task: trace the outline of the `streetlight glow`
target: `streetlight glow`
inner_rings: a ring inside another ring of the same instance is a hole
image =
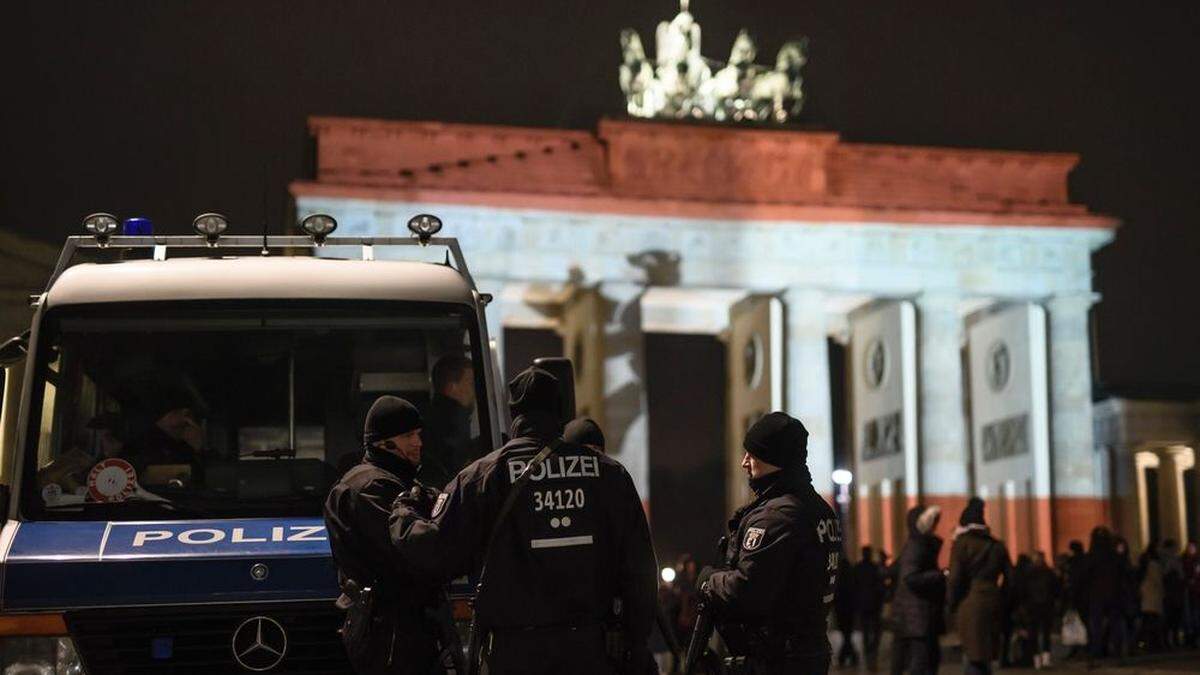
[[[851,471],[844,469],[835,469],[831,475],[832,481],[839,486],[845,486],[850,484],[853,480],[853,475]]]

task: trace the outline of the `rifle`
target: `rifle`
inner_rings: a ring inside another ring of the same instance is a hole
[[[483,630],[479,624],[477,607],[475,607],[482,592],[489,559],[502,524],[510,512],[522,488],[526,485],[533,470],[539,465],[554,451],[562,445],[563,440],[559,437],[547,445],[527,464],[522,472],[513,483],[493,522],[487,545],[483,552],[481,568],[475,590],[475,598],[469,636],[468,651],[467,675],[479,675],[481,663]]]
[[[683,675],[692,675],[697,664],[707,648],[708,643],[712,636],[714,625],[713,609],[710,601],[705,598],[704,594],[700,593],[699,597],[697,617],[689,643],[684,664]]]

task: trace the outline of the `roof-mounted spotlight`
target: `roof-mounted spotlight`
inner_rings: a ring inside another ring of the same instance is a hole
[[[410,219],[407,225],[408,229],[418,238],[419,242],[422,246],[427,245],[432,237],[442,230],[442,221],[436,216],[429,214],[419,214]]]
[[[108,245],[109,237],[115,233],[120,225],[119,220],[112,214],[100,212],[91,214],[86,216],[83,222],[84,228],[87,232],[95,237],[99,246],[104,247]]]
[[[319,246],[323,244],[326,237],[337,229],[337,221],[330,215],[317,213],[306,216],[300,223],[301,229],[311,237],[314,243]]]
[[[205,238],[209,246],[216,246],[218,239],[228,229],[228,223],[227,219],[224,215],[217,213],[210,212],[208,213],[202,213],[193,220],[193,228],[197,233]]]

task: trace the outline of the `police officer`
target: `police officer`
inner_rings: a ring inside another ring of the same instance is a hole
[[[363,438],[365,453],[362,462],[350,469],[332,489],[326,500],[324,516],[342,592],[336,604],[347,612],[341,636],[355,671],[362,673],[397,673],[421,675],[437,671],[436,632],[425,620],[424,609],[437,601],[439,590],[436,581],[416,576],[398,556],[391,544],[388,529],[392,503],[399,494],[412,488],[423,489],[415,480],[421,457],[421,418],[417,408],[405,400],[394,396],[382,396],[373,403],[366,417]]]
[[[619,463],[590,449],[561,440],[560,400],[557,379],[544,370],[530,367],[509,383],[513,419],[510,442],[466,467],[438,497],[430,520],[418,512],[419,496],[406,495],[397,501],[391,523],[392,539],[403,560],[448,579],[486,569],[474,606],[489,675],[632,672],[650,662],[648,646],[656,597],[656,563],[642,506],[631,478]],[[530,476],[503,522],[495,521],[515,481],[538,454],[549,446],[553,451],[530,470]],[[626,647],[619,656],[606,649],[612,621],[619,623]],[[497,531],[488,547],[493,524]]]
[[[565,441],[586,447],[600,454],[606,454],[606,444],[604,435],[598,424],[590,418],[580,417],[569,422],[564,429],[563,437]]]
[[[742,673],[827,673],[831,662],[826,620],[833,600],[841,546],[840,522],[827,502],[814,490],[806,464],[808,434],[801,422],[781,412],[774,412],[757,421],[745,434],[743,462],[755,497],[750,504],[738,510],[730,520],[724,567],[716,572],[706,568],[700,577],[701,592],[714,609],[718,628]]]

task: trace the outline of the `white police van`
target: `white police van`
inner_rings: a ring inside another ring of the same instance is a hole
[[[487,296],[478,293],[456,241],[434,237],[442,224],[430,215],[412,219],[413,239],[333,238],[334,220],[321,214],[304,219],[305,237],[225,236],[225,218],[204,213],[194,221],[197,236],[155,236],[136,218],[121,223],[109,214],[94,214],[84,222],[91,236],[70,237],[45,292],[35,297],[32,331],[5,344],[0,358],[6,366],[0,461],[7,516],[0,538],[0,673],[283,672],[346,672],[347,664],[337,635],[336,578],[321,514],[324,497],[339,474],[361,458],[361,420],[373,399],[388,392],[427,404],[432,364],[447,356],[466,357],[472,363],[476,404],[469,424],[477,456],[498,445],[504,414],[484,319]]]

